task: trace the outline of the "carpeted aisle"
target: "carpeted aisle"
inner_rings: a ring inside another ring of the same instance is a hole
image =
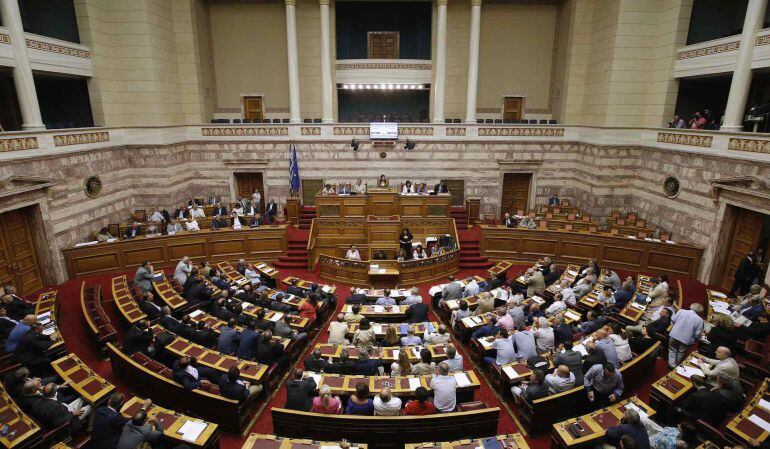
[[[105,310],[113,321],[121,339],[125,329],[125,325],[117,313],[117,309],[111,301],[111,278],[116,275],[110,274],[71,280],[57,287],[60,303],[60,328],[69,351],[75,353],[90,367],[118,387],[119,391],[129,394],[132,392],[114,378],[109,361],[101,360],[97,349],[85,323],[80,305],[80,284],[84,279],[88,286],[97,284],[101,286]],[[482,381],[482,386],[476,393],[476,400],[484,401],[488,406],[501,407],[498,433],[511,433],[520,431],[515,420],[501,402],[497,392],[493,391],[487,383]],[[281,387],[278,391],[268,392],[272,396],[250,432],[273,434],[272,420],[269,412],[270,408],[283,406],[285,399],[285,390]],[[680,279],[682,283],[685,308],[694,301],[702,301],[705,296],[705,286],[692,279]],[[664,360],[658,360],[655,373],[650,376],[649,382],[635,393],[645,401],[649,394],[649,385],[664,374],[667,369]],[[322,282],[318,274],[304,270],[280,269],[281,277],[294,276],[311,281]],[[221,434],[221,449],[233,449],[240,448],[244,440],[240,435],[230,434]],[[536,438],[527,438],[533,449],[547,449],[551,443],[547,434]],[[341,308],[348,293],[349,286],[337,284],[338,310]],[[465,368],[479,370],[471,361],[466,346],[456,345],[465,359]],[[308,348],[303,357],[307,355],[316,342],[326,342],[328,323],[324,323],[322,331]],[[425,302],[430,303],[429,287],[442,282],[432,282],[418,286]],[[485,271],[474,270],[458,273],[458,278],[479,274],[485,276]],[[526,266],[515,266],[508,272],[513,276],[523,270]],[[132,280],[134,274],[133,270],[126,275]],[[669,282],[675,287],[676,278]],[[436,316],[431,312],[433,320],[437,320]],[[618,272],[622,277],[628,273]],[[331,320],[336,313],[329,316]],[[302,367],[301,360],[297,366]],[[304,231],[293,231],[299,233]]]

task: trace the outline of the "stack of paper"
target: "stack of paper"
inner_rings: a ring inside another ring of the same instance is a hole
[[[321,374],[319,374],[311,372],[306,372],[307,376],[308,377],[314,379],[316,385],[320,385],[322,378]]]
[[[639,310],[643,311],[645,310],[645,306],[636,302],[631,302],[630,306]]]
[[[422,348],[418,346],[414,346],[416,347],[412,347],[412,349],[413,355],[419,359],[420,357],[420,353]]]
[[[377,264],[370,264],[370,270],[373,271],[377,271],[379,269],[379,265]]]
[[[372,325],[373,329],[373,331],[376,333],[374,334],[379,334],[383,333],[383,328],[381,324],[376,323]]]
[[[570,319],[576,321],[580,319],[580,317],[577,313],[570,310],[569,309],[566,313],[565,311],[565,316]]]
[[[758,403],[758,405],[759,407],[764,409],[765,410],[770,411],[770,401],[764,399],[760,399]]]
[[[757,415],[753,414],[748,417],[749,421],[750,421],[761,428],[766,432],[770,432],[770,423],[766,421]]]
[[[459,304],[457,300],[448,300],[447,302],[446,300],[446,304],[450,309],[454,309],[459,307]]]
[[[203,313],[204,313],[203,311],[199,309],[189,313],[189,316],[192,318],[194,318]]]
[[[374,312],[377,313],[384,313],[385,311],[384,306],[378,305],[374,305]]]
[[[588,355],[588,351],[587,350],[583,344],[573,345],[573,350],[578,352],[582,354],[583,356],[587,356]]]
[[[261,263],[256,266],[257,269],[262,269],[266,267],[266,264],[265,263]]]
[[[269,321],[276,322],[277,322],[282,319],[282,317],[285,315],[281,312],[277,312],[274,314],[269,319]]]
[[[52,315],[50,311],[44,313],[37,316],[37,322],[44,325],[50,322],[51,321],[51,317]]]
[[[84,242],[75,244],[75,247],[80,247],[94,245],[98,244],[98,241],[91,241],[87,242]]]
[[[386,273],[386,269],[382,268],[378,270],[379,275],[380,274],[384,274]]]
[[[401,310],[399,306],[397,305],[394,305],[390,306],[390,311],[394,313],[399,313]]]
[[[322,288],[322,291],[325,293],[329,293],[331,291],[332,287],[328,285],[324,285]]]
[[[409,386],[410,390],[414,391],[419,387],[421,386],[421,382],[419,378],[409,378]]]
[[[676,368],[676,372],[682,376],[688,378],[694,375],[698,375],[704,377],[706,376],[701,369],[693,367],[685,366],[680,366]]]
[[[507,375],[509,379],[512,379],[517,377],[517,373],[516,372],[512,367],[513,366],[506,366],[501,370]]]
[[[200,436],[203,432],[208,426],[208,424],[204,422],[188,420],[181,426],[177,432],[183,440],[191,442],[195,442]]]
[[[462,372],[455,372],[454,375],[456,381],[459,388],[467,387],[472,385],[466,373]]]

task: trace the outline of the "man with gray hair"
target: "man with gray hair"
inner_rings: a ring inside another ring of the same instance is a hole
[[[636,449],[650,449],[649,437],[637,411],[631,408],[627,408],[621,420],[621,424],[607,429],[605,433],[605,442],[610,445],[620,448],[620,441],[624,436],[628,436],[634,441]]]
[[[447,328],[445,324],[440,324],[438,328],[437,332],[429,332],[429,326],[426,326],[425,329],[423,340],[425,344],[434,345],[445,344],[450,342],[451,338],[450,334],[448,333]]]
[[[720,345],[715,352],[715,358],[709,358],[699,354],[694,356],[700,360],[698,364],[705,375],[705,378],[701,376],[695,375],[691,376],[692,381],[697,384],[707,384],[713,386],[717,384],[716,380],[718,375],[722,373],[726,374],[731,377],[734,381],[738,381],[739,377],[739,365],[733,357],[729,348]]]
[[[453,375],[450,375],[450,369],[446,362],[440,362],[436,368],[436,373],[431,377],[430,386],[434,393],[434,404],[437,409],[442,412],[451,412],[455,410],[457,402],[456,393],[457,387],[457,383]]]
[[[331,323],[329,327],[329,337],[327,343],[337,345],[346,345],[350,343],[346,337],[348,332],[349,326],[345,321],[343,312],[337,315],[337,320]]]
[[[545,353],[553,350],[555,343],[555,335],[546,317],[540,317],[533,323],[536,346],[539,353]]]
[[[456,349],[453,345],[447,345],[446,350],[447,358],[444,362],[449,368],[449,372],[463,371],[463,356],[458,353]]]
[[[541,272],[537,271],[530,267],[526,272],[525,278],[526,290],[526,294],[527,298],[531,298],[536,295],[544,292],[545,287],[544,278]]]
[[[184,256],[177,265],[173,276],[182,287],[185,283],[192,270],[192,264],[188,256]]]
[[[696,342],[703,332],[704,321],[700,316],[704,310],[703,306],[699,303],[692,303],[689,310],[685,309],[680,310],[672,317],[672,328],[669,334],[669,348],[668,361],[669,367],[673,369],[681,362],[692,345]]]
[[[416,286],[410,289],[410,294],[399,304],[404,305],[410,305],[424,302],[420,294],[419,296],[419,290]]]

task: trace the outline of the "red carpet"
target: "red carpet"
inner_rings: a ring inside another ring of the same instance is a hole
[[[115,383],[120,391],[131,394],[112,374],[110,362],[100,360],[97,349],[86,327],[80,306],[80,284],[85,279],[88,285],[100,284],[105,302],[105,311],[109,314],[122,339],[124,325],[116,313],[116,307],[110,303],[111,295],[111,278],[116,275],[111,274],[71,280],[57,287],[60,301],[60,328],[69,351],[76,353],[88,366],[111,382]],[[521,431],[501,403],[497,395],[485,382],[476,393],[476,399],[484,401],[487,405],[501,407],[501,412],[498,433],[509,433]],[[282,387],[269,402],[267,407],[250,431],[269,434],[273,433],[271,417],[269,411],[272,406],[282,406],[285,400],[285,392]],[[692,279],[681,279],[683,288],[685,307],[694,301],[702,301],[705,296],[705,286]],[[649,384],[660,377],[666,370],[665,362],[659,360],[656,367],[656,372],[650,376],[648,384],[638,390],[637,395],[645,401],[649,394]],[[233,449],[240,448],[244,440],[238,435],[223,433],[221,439],[221,449]],[[316,273],[300,270],[281,269],[281,276],[293,275],[308,280],[323,282]],[[537,438],[527,438],[532,449],[547,449],[551,443],[547,434]],[[306,237],[308,231],[301,231],[290,227],[289,233],[291,240],[299,240]],[[345,285],[338,285],[339,308],[343,304],[349,287]],[[462,352],[468,369],[477,369],[471,362],[465,347],[457,345]],[[460,272],[457,277],[479,274],[486,275],[485,270],[469,270]],[[428,288],[434,283],[419,286],[423,299],[429,302]],[[460,231],[462,239],[470,239],[477,229]],[[327,333],[323,331],[316,339],[320,342],[326,341]],[[511,268],[511,276],[518,273],[524,266]],[[675,287],[677,279],[671,279],[670,284]],[[132,279],[133,271],[126,274]],[[620,272],[621,276],[627,274]]]

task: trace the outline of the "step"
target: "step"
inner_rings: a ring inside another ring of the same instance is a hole
[[[304,249],[299,250],[301,249],[292,250],[294,249],[289,249],[286,254],[286,256],[300,257],[304,257],[307,258],[308,252]]]
[[[307,263],[306,261],[301,263],[299,262],[275,262],[274,265],[277,268],[281,268],[285,269],[289,268],[298,269],[307,269]]]

